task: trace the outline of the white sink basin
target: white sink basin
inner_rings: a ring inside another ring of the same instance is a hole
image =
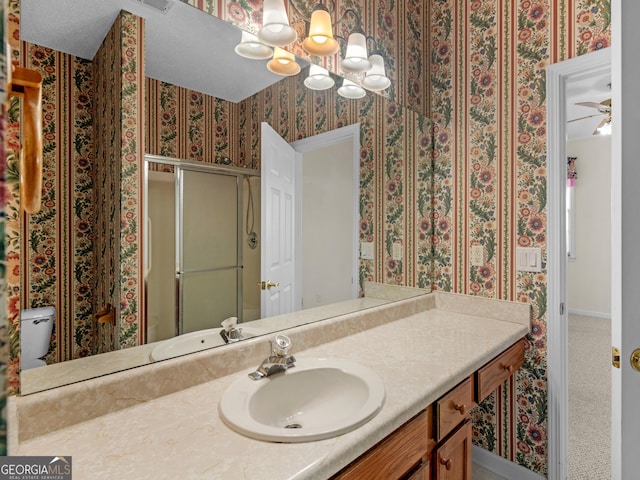
[[[221,328],[213,328],[185,334],[166,340],[158,344],[150,353],[150,360],[153,361],[163,360],[203,350],[217,346],[226,345],[220,334]],[[240,326],[244,339],[268,333],[267,331],[257,328]]]
[[[292,368],[259,380],[252,380],[245,373],[226,389],[219,404],[219,413],[225,424],[239,433],[255,439],[278,442],[308,442],[334,437],[355,429],[372,419],[381,409],[385,399],[385,387],[379,376],[372,370],[349,360],[337,359],[299,359]]]

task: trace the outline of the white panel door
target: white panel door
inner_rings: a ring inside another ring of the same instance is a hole
[[[638,160],[640,148],[640,92],[637,87],[640,76],[640,64],[637,57],[637,46],[640,39],[638,24],[640,17],[640,3],[636,0],[623,0],[611,3],[612,13],[612,101],[614,118],[612,140],[612,343],[621,348],[621,369],[613,369],[612,386],[612,479],[617,480],[638,479],[640,470],[640,411],[638,407],[640,400],[640,371],[633,369],[631,359],[634,351],[640,351],[640,294],[640,250],[637,245],[640,237],[640,223],[638,219],[640,164]]]
[[[262,230],[264,239],[261,244],[261,282],[269,282],[277,286],[266,286],[261,292],[261,314],[262,318],[297,311],[300,307],[296,305],[295,272],[295,161],[296,155],[295,150],[266,123],[262,123],[261,130],[262,139],[261,150],[262,194]]]

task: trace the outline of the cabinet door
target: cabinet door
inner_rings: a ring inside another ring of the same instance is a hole
[[[423,462],[417,470],[408,476],[405,480],[431,480],[431,470],[429,462]]]
[[[471,421],[469,419],[436,449],[434,461],[435,480],[471,480],[472,454],[472,428]]]

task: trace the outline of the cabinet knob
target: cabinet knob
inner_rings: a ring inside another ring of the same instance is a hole
[[[451,459],[447,459],[441,458],[440,461],[440,463],[444,466],[447,471],[451,470],[451,468],[452,464]]]
[[[466,411],[466,405],[463,404],[461,405],[454,404],[454,409],[458,411],[461,415],[464,415]]]
[[[514,373],[513,372],[513,366],[511,365],[503,365],[502,368],[508,372],[510,374]]]

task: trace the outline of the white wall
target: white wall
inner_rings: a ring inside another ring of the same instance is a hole
[[[152,244],[150,250],[151,268],[147,277],[147,339],[148,343],[172,338],[175,334],[175,189],[173,173],[166,173],[149,171],[148,184],[149,218],[151,222],[150,237]]]
[[[611,136],[593,136],[586,139],[572,141],[567,143],[567,155],[578,158],[576,163],[578,176],[575,193],[575,261],[568,262],[567,276],[568,284],[568,311],[599,316],[610,317],[611,313]]]
[[[343,142],[304,153],[302,171],[302,295],[303,309],[338,302],[352,298],[352,282],[358,279],[352,279],[353,251],[353,182],[353,140]]]

